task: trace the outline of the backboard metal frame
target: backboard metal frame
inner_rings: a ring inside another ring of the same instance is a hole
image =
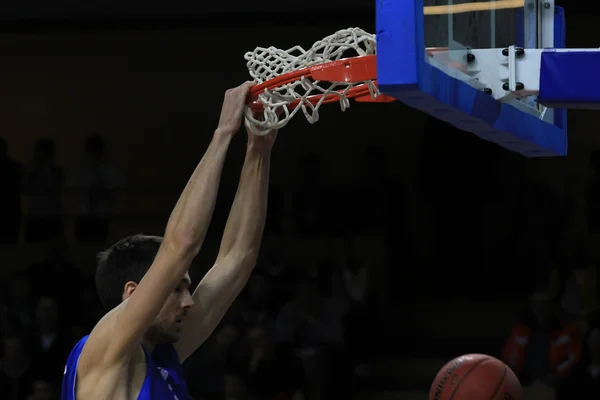
[[[564,156],[567,152],[566,111],[561,109],[545,110],[546,115],[543,119],[520,110],[518,105],[498,101],[480,89],[451,74],[447,73],[426,61],[423,0],[377,0],[378,82],[382,92],[435,117],[450,123],[460,129],[473,133],[482,138],[529,157]],[[524,7],[523,25],[514,27],[532,33],[522,35],[526,43],[514,43],[527,48],[565,48],[564,21],[564,9],[554,6],[552,1],[524,0],[533,7]],[[539,107],[532,99],[531,106]]]

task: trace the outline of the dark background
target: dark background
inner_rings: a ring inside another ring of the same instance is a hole
[[[528,160],[438,122],[399,103],[381,105],[355,104],[343,114],[336,105],[323,109],[319,123],[310,126],[300,115],[281,131],[272,159],[272,199],[261,265],[283,263],[289,271],[322,271],[326,287],[333,286],[342,271],[366,266],[370,278],[367,300],[354,304],[343,295],[353,313],[345,319],[346,341],[342,353],[351,355],[352,362],[336,357],[322,368],[336,371],[335,362],[365,368],[350,372],[362,396],[391,391],[401,398],[422,398],[434,374],[444,362],[462,353],[481,352],[500,357],[504,341],[534,292],[551,293],[557,314],[570,291],[596,299],[595,289],[568,286],[577,270],[596,276],[598,226],[593,220],[598,204],[592,195],[598,181],[589,159],[599,144],[597,111],[569,112],[569,156],[562,158]],[[307,46],[338,29],[353,26],[374,30],[374,12],[371,2],[331,0],[312,3],[272,1],[254,2],[138,2],[28,2],[0,3],[0,135],[7,143],[10,156],[29,170],[32,164],[32,150],[39,137],[50,137],[56,144],[56,164],[68,175],[77,174],[85,160],[84,144],[88,135],[97,134],[105,140],[109,162],[117,166],[127,183],[115,192],[108,234],[90,243],[82,241],[75,233],[78,217],[76,207],[81,191],[59,183],[61,245],[69,262],[89,280],[94,267],[94,254],[119,238],[137,232],[161,234],[170,211],[188,177],[204,151],[216,124],[223,92],[248,78],[243,54],[258,45]],[[34,310],[41,293],[61,297],[39,282],[40,261],[44,268],[67,262],[47,258],[57,245],[55,240],[27,241],[29,207],[36,194],[25,187],[20,195],[24,218],[19,222],[17,242],[0,246],[6,294],[3,315],[10,314],[15,271],[27,271],[30,289],[25,302]],[[243,132],[233,144],[224,173],[222,189],[209,237],[191,274],[196,283],[213,261],[235,189],[244,152]],[[596,3],[570,0],[567,10],[567,32],[569,47],[598,47]],[[75,297],[61,300],[64,334],[73,338],[90,328],[99,312],[93,299]],[[252,295],[245,294],[227,326],[235,325],[243,338],[248,327],[237,321],[248,317]],[[569,321],[582,321],[581,337],[593,331],[595,308],[585,303]],[[339,396],[353,388],[345,375],[331,380],[346,383],[328,390]],[[277,281],[271,285],[292,291],[299,279],[296,275],[284,282]],[[199,360],[189,371],[191,378],[204,374],[208,367]],[[57,283],[64,293],[73,291],[69,273]],[[584,345],[583,370],[591,364],[591,350]],[[282,305],[288,299],[283,296],[270,301]],[[554,386],[559,379],[552,376],[546,386]],[[73,303],[84,308],[72,315]],[[3,334],[10,324],[3,317]],[[307,224],[308,214],[318,216]],[[12,380],[1,382],[12,389]],[[259,274],[269,276],[268,267]]]
[[[40,0],[19,1],[4,2],[0,7],[0,12],[3,20],[38,20],[86,18],[97,19],[119,16],[129,16],[138,18],[153,17],[186,16],[199,16],[211,13],[233,14],[238,13],[256,13],[260,14],[272,12],[322,12],[326,11],[341,13],[373,10],[373,2],[365,0],[329,0],[317,2],[285,2],[274,0],[265,0],[258,2],[249,2],[238,0],[226,2],[199,2],[191,0],[182,0],[171,2],[157,0],[149,1],[134,0],[116,1],[103,1],[95,0],[83,2],[58,0],[51,3]],[[595,1],[573,0],[568,2],[569,11],[573,14],[590,15],[596,11]],[[559,1],[555,5],[565,6],[567,2]]]
[[[296,2],[272,0],[263,0],[259,2],[249,2],[238,0],[226,2],[199,2],[191,0],[182,0],[171,2],[157,0],[151,1],[128,0],[124,1],[102,1],[98,0],[82,2],[62,0],[47,2],[40,0],[14,1],[0,3],[0,29],[8,30],[90,28],[104,28],[118,26],[133,26],[158,25],[179,26],[196,22],[211,22],[226,23],[237,17],[236,24],[243,20],[251,20],[261,25],[280,24],[282,19],[289,18],[286,24],[297,22],[305,26],[313,21],[321,21],[359,18],[365,21],[371,21],[373,13],[373,1],[361,0],[330,0],[314,2]],[[554,4],[568,7],[567,12],[569,16],[591,17],[600,15],[600,5],[596,2],[585,0],[570,0],[569,2],[558,0]]]

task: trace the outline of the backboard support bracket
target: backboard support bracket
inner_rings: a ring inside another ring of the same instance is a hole
[[[463,70],[451,72],[438,60],[426,52],[424,40],[424,17],[423,0],[377,0],[378,79],[380,90],[384,93],[468,132],[529,157],[565,156],[567,152],[566,115],[562,109],[548,109],[544,106],[563,106],[554,102],[556,92],[540,90],[545,73],[541,69],[537,79],[535,71],[529,71],[527,64],[544,66],[543,60],[554,50],[528,49],[526,57],[521,59],[516,54],[519,48],[527,48],[527,43],[518,43],[507,49],[508,55],[503,54],[504,48],[492,49],[468,49],[482,63],[491,65],[477,68],[478,63]],[[539,36],[525,37],[528,42],[533,41],[535,47],[548,45],[543,40],[550,31],[553,36],[551,44],[556,48],[564,47],[564,9],[554,6],[552,1],[534,0],[525,0],[525,4],[533,2],[535,14],[526,18],[521,28],[531,32],[539,32],[541,27],[546,33]],[[535,102],[535,94],[546,101]],[[523,89],[516,89],[519,82],[523,84]]]

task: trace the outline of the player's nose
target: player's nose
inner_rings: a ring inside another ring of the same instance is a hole
[[[183,307],[181,308],[189,308],[193,306],[194,305],[194,301],[192,296],[188,293],[186,293],[186,294],[182,300],[181,306]]]

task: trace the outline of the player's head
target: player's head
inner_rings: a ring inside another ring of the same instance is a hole
[[[138,234],[122,239],[105,251],[99,254],[95,279],[97,292],[104,307],[108,310],[115,308],[123,301],[133,294],[139,283],[152,264],[162,242],[162,238]],[[187,311],[193,304],[189,291],[190,279],[187,273],[179,285],[168,298],[154,323],[147,331],[148,338],[157,343],[174,342],[178,340],[182,321]]]

